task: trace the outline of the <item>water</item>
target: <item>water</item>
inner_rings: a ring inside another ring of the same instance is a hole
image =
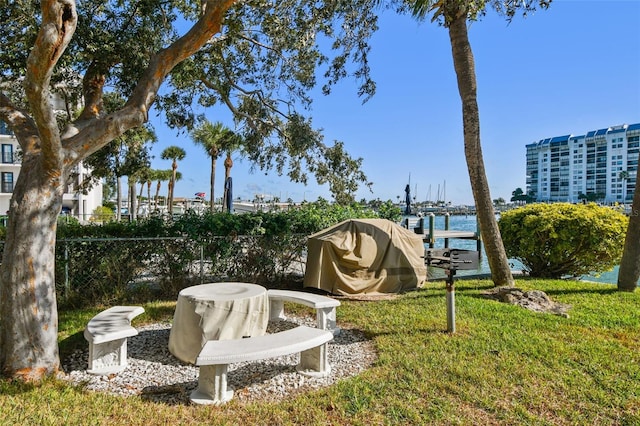
[[[470,231],[477,231],[477,221],[475,215],[452,215],[449,219],[449,229],[453,230]],[[588,275],[581,277],[584,280],[610,284],[616,284],[618,275],[618,265],[611,271],[604,272],[598,276]],[[467,270],[457,271],[456,276],[465,276],[483,274],[490,274],[490,270],[484,250],[484,246],[481,247],[481,261],[477,270]],[[456,248],[470,250],[477,250],[477,243],[475,240],[453,239],[449,239],[449,248]],[[445,277],[444,270],[437,268],[429,267],[429,277],[437,278],[441,278]],[[444,224],[445,220],[445,216],[439,215],[435,217],[434,226],[436,230],[445,228]],[[523,265],[517,259],[509,259],[512,271],[519,271],[524,269]],[[434,248],[444,248],[444,239],[438,239],[435,243]],[[419,219],[415,216],[406,216],[402,219],[408,217],[411,225]],[[428,229],[428,217],[425,217],[425,229]]]

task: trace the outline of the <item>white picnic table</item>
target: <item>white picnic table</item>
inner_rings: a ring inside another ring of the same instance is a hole
[[[265,334],[269,318],[269,303],[267,291],[264,287],[255,284],[236,282],[223,282],[200,285],[186,288],[179,293],[168,345],[171,353],[184,362],[194,364],[198,355],[208,340],[215,340],[240,339],[246,337],[260,336]]]

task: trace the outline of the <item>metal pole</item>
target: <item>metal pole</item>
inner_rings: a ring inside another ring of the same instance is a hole
[[[450,333],[455,333],[456,329],[455,318],[455,293],[454,280],[455,270],[448,269],[446,272],[447,276],[446,287],[447,318],[447,331]]]

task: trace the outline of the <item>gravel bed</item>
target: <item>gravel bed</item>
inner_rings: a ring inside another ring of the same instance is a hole
[[[168,350],[168,341],[171,324],[167,322],[137,327],[139,335],[128,338],[128,367],[117,375],[97,376],[86,373],[88,362],[88,347],[78,350],[61,360],[64,372],[63,379],[82,386],[87,390],[105,392],[122,396],[138,395],[145,400],[170,404],[190,404],[189,393],[197,387],[198,368],[177,359]],[[332,369],[329,377],[319,378],[304,377],[295,371],[299,358],[299,354],[258,361],[233,364],[229,365],[228,387],[235,390],[234,400],[245,402],[260,400],[276,401],[296,393],[329,386],[341,379],[354,376],[371,366],[377,356],[373,345],[360,330],[342,327],[341,333],[329,343],[329,362]],[[272,333],[302,325],[315,326],[315,317],[291,317],[284,321],[269,322],[267,333]]]

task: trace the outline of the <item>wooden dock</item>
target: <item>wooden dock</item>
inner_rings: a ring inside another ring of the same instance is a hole
[[[445,230],[434,230],[434,234],[433,239],[474,239],[474,240],[478,239],[478,234],[474,231],[467,231]],[[428,240],[432,239],[428,231],[423,234],[423,239]]]
[[[449,229],[449,217],[445,214],[445,229],[434,229],[435,215],[428,215],[425,221],[425,217],[413,219],[405,218],[402,224],[403,227],[413,231],[417,234],[422,236],[424,243],[429,245],[429,248],[433,248],[437,239],[444,239],[444,247],[448,248],[450,239],[459,239],[476,240],[477,244],[477,251],[481,252],[481,236],[479,230],[473,231],[453,230]],[[428,225],[424,226],[427,221]]]

